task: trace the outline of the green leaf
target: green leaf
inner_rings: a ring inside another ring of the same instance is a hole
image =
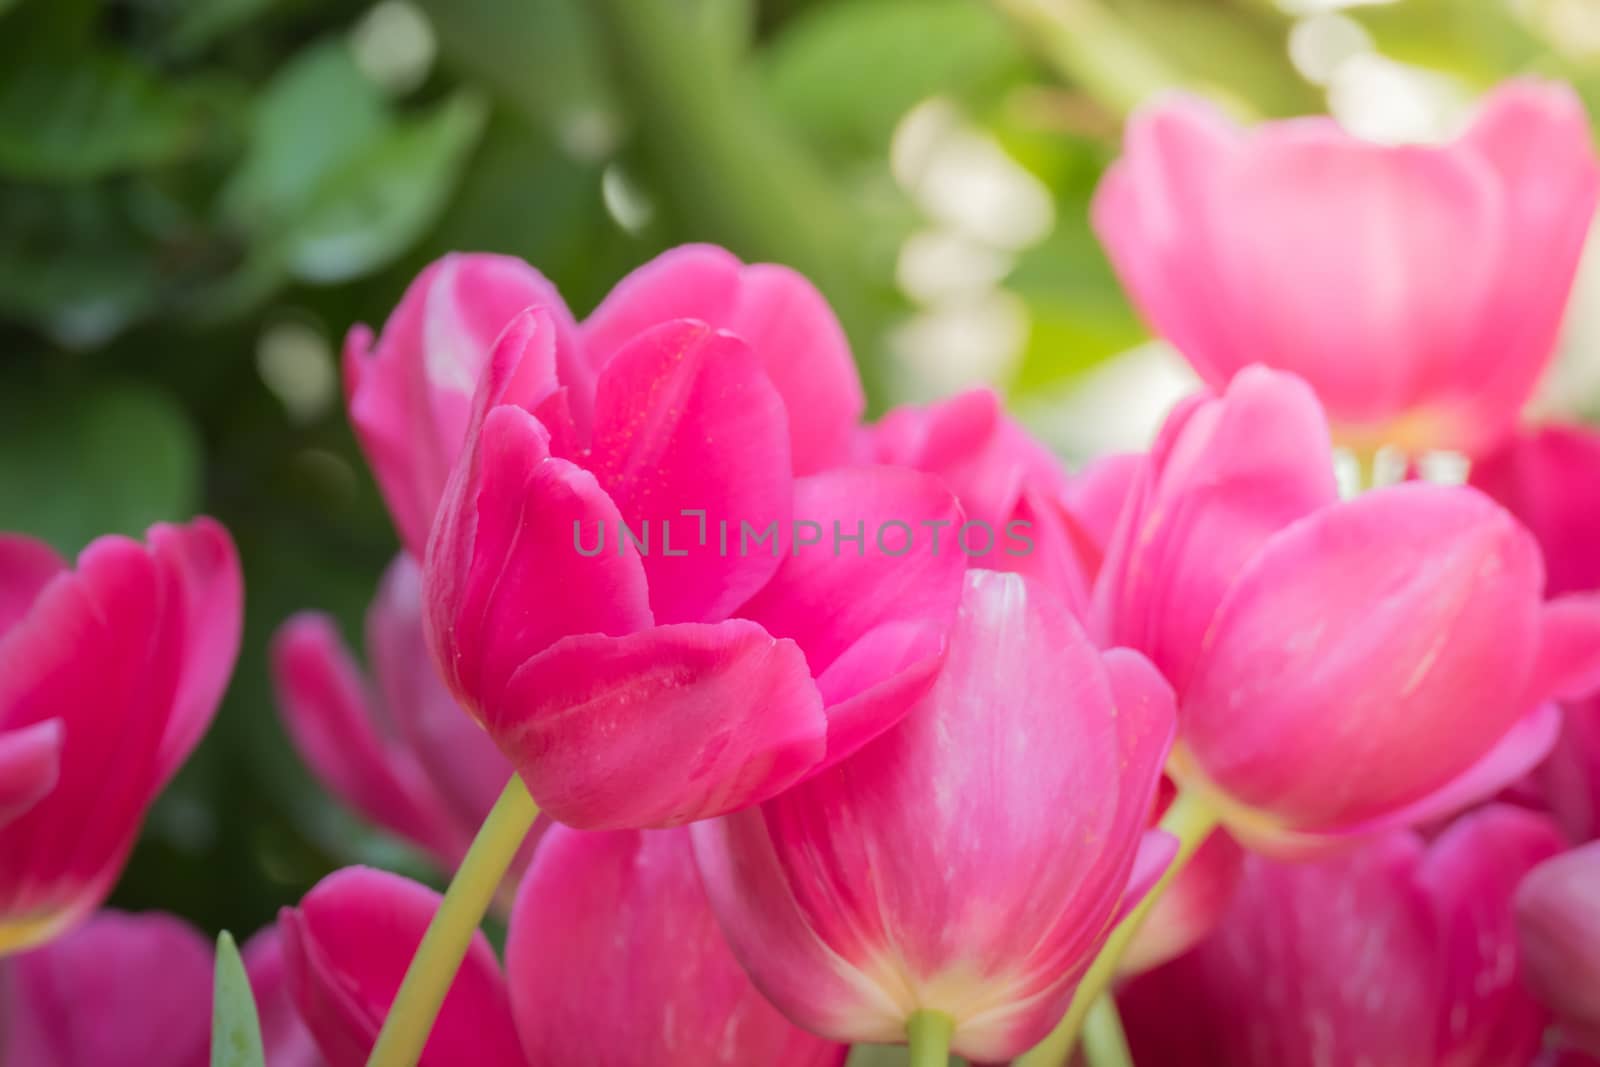
[[[481,97],[461,92],[423,118],[402,125],[366,147],[319,188],[305,215],[294,223],[285,239],[289,270],[303,281],[326,284],[358,277],[390,261],[417,239],[442,211],[467,156],[483,128],[488,108]]]
[[[152,522],[184,519],[192,514],[199,496],[200,446],[185,415],[166,394],[140,385],[103,385],[91,391],[31,389],[9,381],[0,403],[0,512],[6,527],[42,538],[69,555],[103,533],[141,536]]]
[[[197,140],[203,115],[203,100],[183,87],[168,83],[130,58],[107,50],[85,54],[25,53],[20,63],[9,64],[0,80],[0,172],[26,179],[65,181],[85,180],[170,161]]]
[[[264,1067],[265,1059],[258,1015],[249,980],[233,938],[225,929],[218,937],[214,981],[214,999],[210,1067]]]

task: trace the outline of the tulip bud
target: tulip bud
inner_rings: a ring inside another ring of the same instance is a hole
[[[788,1017],[817,1034],[849,1042],[902,1042],[909,1017],[920,1010],[941,1013],[954,1022],[953,1049],[974,1059],[999,1060],[1019,1054],[1053,1026],[1119,914],[1138,900],[1170,856],[1171,838],[1154,834],[1137,873],[1135,863],[1172,729],[1171,692],[1144,660],[1122,650],[1098,653],[1064,604],[1029,578],[971,570],[943,669],[931,689],[901,723],[835,767],[759,807],[691,827],[705,887],[736,955],[762,990]]]
[[[507,942],[507,968],[512,1007],[528,1064],[584,1063],[596,1067],[629,1067],[643,1062],[664,1067],[761,1064],[765,1067],[822,1067],[842,1064],[848,1049],[799,1030],[764,999],[737,964],[709,910],[684,830],[590,833],[557,826],[546,836],[520,888]]]
[[[1366,447],[1389,442],[1415,451],[1439,447],[1481,454],[1508,432],[1550,358],[1600,187],[1600,177],[1582,105],[1569,88],[1523,80],[1496,89],[1458,140],[1442,146],[1386,145],[1359,139],[1327,118],[1296,118],[1242,131],[1213,108],[1185,99],[1165,100],[1134,116],[1127,133],[1124,157],[1107,174],[1093,202],[1094,223],[1124,284],[1155,329],[1179,348],[1202,377],[1220,389],[1249,361],[1300,374],[1311,384],[1345,437]]]
[[[290,994],[328,1067],[361,1067],[366,1061],[403,978],[441,899],[435,892],[399,876],[358,866],[335,872],[319,882],[296,908],[284,908],[279,917]],[[422,1067],[453,1067],[460,1064],[482,1064],[486,1067],[520,1067],[522,1061],[510,1015],[504,979],[487,939],[477,931],[442,1005],[419,1060]]]
[[[88,915],[105,899],[120,873],[149,805],[196,744],[213,716],[237,654],[242,617],[240,572],[232,544],[222,527],[204,518],[185,526],[152,526],[146,546],[122,537],[101,537],[83,551],[73,571],[41,545],[13,536],[0,541],[0,700],[0,819],[0,917],[0,956],[40,943]]]

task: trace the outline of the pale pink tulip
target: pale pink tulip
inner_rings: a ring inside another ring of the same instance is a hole
[[[232,544],[222,527],[202,518],[186,526],[152,526],[146,545],[121,537],[101,537],[84,550],[74,571],[38,543],[15,537],[0,538],[0,769],[7,777],[0,785],[0,880],[0,955],[32,946],[61,932],[102,904],[118,877],[150,803],[188,755],[211,721],[237,654],[242,617],[240,572]]]
[[[639,1063],[668,1067],[831,1067],[842,1064],[848,1049],[799,1030],[763,998],[736,962],[713,918],[695,868],[687,830],[587,832],[556,826],[546,835],[520,888],[507,941],[506,962],[511,1002],[526,1059],[531,1064],[585,1064],[591,1067],[633,1067]]]
[[[1175,412],[1160,436],[1119,525],[1097,587],[1097,620],[1105,642],[1143,650],[1178,692],[1179,734],[1171,769],[1181,784],[1208,794],[1233,832],[1258,847],[1306,847],[1336,837],[1440,815],[1491,794],[1542,759],[1559,723],[1551,698],[1566,694],[1600,651],[1575,639],[1594,620],[1593,606],[1543,603],[1540,553],[1530,534],[1497,504],[1470,488],[1411,483],[1338,500],[1325,422],[1310,390],[1291,376],[1253,367],[1236,376],[1224,397],[1199,396]]]
[[[870,461],[922,470],[938,475],[963,506],[967,522],[942,533],[954,547],[958,541],[974,566],[1035,576],[1080,612],[1087,603],[1088,584],[1081,552],[1085,536],[1068,510],[1069,479],[1057,459],[1004,412],[1000,398],[991,390],[975,390],[933,405],[896,408],[863,434],[863,450]]]
[[[931,475],[893,468],[846,468],[792,481],[790,420],[783,396],[743,340],[693,320],[669,321],[623,343],[600,367],[588,437],[548,390],[558,333],[545,311],[519,316],[504,333],[482,379],[473,424],[435,525],[425,573],[427,635],[450,688],[513,762],[539,805],[557,820],[592,829],[673,825],[730,811],[773,795],[892,726],[932,681],[966,561],[958,551],[885,552],[873,542],[888,522],[959,524],[960,508]],[[819,545],[790,544],[791,519],[818,531]],[[836,528],[867,538],[842,548],[823,539]],[[648,551],[618,533],[623,522],[637,535],[653,529]],[[744,544],[745,528],[770,533],[767,543]]]
[[[430,853],[444,870],[453,870],[513,770],[478,724],[462,712],[439,678],[425,644],[421,621],[420,568],[403,552],[389,567],[366,617],[366,641],[375,684],[369,684],[347,651],[331,618],[309,612],[286,622],[273,641],[273,671],[284,723],[303,758],[330,791],[365,817]]]
[[[1516,910],[1525,970],[1531,988],[1558,1017],[1565,1038],[1576,1047],[1600,1056],[1600,841],[1547,861],[1526,877],[1516,894]]]
[[[375,343],[367,327],[354,327],[347,340],[344,361],[350,417],[406,547],[420,559],[448,476],[464,444],[473,394],[496,338],[519,312],[538,307],[548,316],[550,357],[539,366],[538,400],[550,403],[540,416],[549,424],[569,422],[576,437],[589,441],[598,378],[612,357],[635,337],[670,321],[693,319],[742,338],[786,405],[797,414],[787,431],[795,474],[811,474],[845,462],[864,401],[844,332],[818,291],[793,271],[771,264],[745,265],[719,247],[691,245],[669,251],[626,277],[579,328],[551,283],[522,261],[505,256],[455,254],[430,265],[411,285]]]
[[[1098,653],[1062,602],[1030,578],[971,570],[947,660],[932,690],[900,724],[830,770],[758,807],[691,828],[706,889],[735,953],[759,987],[785,1014],[811,1031],[845,1042],[904,1041],[907,1018],[919,1009],[943,1012],[955,1022],[953,1048],[969,1057],[992,1061],[1019,1054],[1053,1026],[1118,915],[1139,898],[1170,856],[1171,837],[1143,834],[1173,726],[1170,690],[1143,658],[1123,650]]]
[[[1510,430],[1551,356],[1600,185],[1587,119],[1575,93],[1557,84],[1517,80],[1490,94],[1463,135],[1445,146],[1391,146],[1361,141],[1327,118],[1296,118],[1242,130],[1211,107],[1190,99],[1168,99],[1136,115],[1127,131],[1124,157],[1107,174],[1093,204],[1094,223],[1133,299],[1158,332],[1176,345],[1205,380],[1220,388],[1241,368],[1257,361],[1302,375],[1312,384],[1341,432],[1356,444],[1484,451]]]
[[[288,989],[300,1016],[329,1067],[360,1067],[365,1063],[412,958],[441,901],[438,894],[398,875],[354,866],[336,872],[319,882],[296,909],[284,908],[279,919]],[[476,933],[440,1009],[420,1058],[421,1067],[453,1067],[467,1063],[481,1067],[522,1067],[523,1062],[511,1017],[504,978],[488,940]]]
[[[1313,863],[1287,864],[1257,856],[1247,857],[1244,878],[1219,929],[1193,952],[1127,984],[1118,996],[1135,1061],[1140,1067],[1315,1067],[1369,1064],[1375,1067],[1523,1067],[1539,1049],[1547,1015],[1523,987],[1519,972],[1512,898],[1521,877],[1563,846],[1547,819],[1512,807],[1488,807],[1462,819],[1429,845],[1408,831],[1393,831],[1355,851]]]

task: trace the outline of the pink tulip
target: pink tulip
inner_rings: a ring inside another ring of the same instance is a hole
[[[1178,409],[1161,434],[1119,525],[1097,587],[1097,620],[1105,641],[1142,650],[1163,671],[1178,693],[1179,735],[1171,768],[1180,783],[1208,794],[1233,832],[1258,847],[1302,848],[1321,840],[1437,816],[1491,794],[1543,758],[1559,722],[1549,697],[1563,695],[1600,647],[1583,649],[1566,604],[1543,605],[1540,554],[1531,536],[1502,508],[1471,488],[1409,483],[1338,501],[1325,422],[1310,390],[1290,376],[1252,367],[1237,375],[1224,397],[1202,396]]]
[[[441,900],[437,894],[400,876],[355,866],[335,872],[318,883],[296,909],[284,908],[279,919],[289,992],[328,1067],[360,1067],[365,1063],[407,968]],[[487,1067],[521,1067],[522,1059],[511,1017],[504,978],[486,937],[477,932],[445,998],[420,1059],[422,1067],[454,1067],[463,1063]]]
[[[761,1065],[765,1067],[824,1067],[842,1064],[848,1049],[799,1030],[762,997],[734,959],[710,911],[695,868],[686,830],[585,832],[557,826],[546,836],[520,888],[505,951],[512,1006],[527,1063],[628,1067],[638,1064],[690,1067]]]
[[[1547,861],[1526,877],[1516,895],[1516,912],[1525,969],[1530,987],[1560,1020],[1564,1036],[1575,1046],[1600,1056],[1600,841]]]
[[[1410,832],[1394,831],[1353,852],[1313,863],[1291,865],[1252,855],[1232,906],[1214,936],[1177,961],[1129,983],[1117,997],[1138,1067],[1310,1067],[1369,1064],[1379,1067],[1518,1067],[1530,1063],[1540,1043],[1547,1016],[1521,985],[1511,899],[1521,876],[1563,847],[1559,835],[1545,819],[1515,808],[1490,806],[1464,818],[1429,845]]]
[[[16,537],[0,538],[0,768],[0,807],[6,820],[0,827],[0,955],[39,944],[85,917],[107,897],[137,836],[145,811],[209,726],[237,654],[241,622],[241,579],[233,546],[222,527],[202,518],[187,526],[152,526],[146,546],[122,537],[100,537],[81,554],[75,572],[40,544]]]
[[[404,552],[390,564],[366,618],[366,638],[376,686],[369,685],[347,651],[331,618],[309,613],[294,617],[281,628],[273,643],[274,675],[285,725],[306,762],[330,791],[365,817],[430,853],[444,870],[453,870],[512,772],[511,767],[481,728],[462,712],[439,679],[425,644],[421,620],[420,569]]]
[[[936,473],[962,504],[967,522],[945,533],[953,542],[957,537],[975,567],[1035,575],[1077,610],[1087,603],[1087,581],[1080,552],[1083,536],[1067,508],[1068,478],[1056,458],[1004,412],[999,396],[988,390],[975,390],[931,406],[895,408],[865,434],[864,449],[872,461]]]
[[[791,481],[791,424],[783,396],[745,342],[693,320],[670,321],[621,344],[600,367],[588,438],[548,390],[558,334],[547,312],[519,316],[502,336],[480,385],[476,414],[435,525],[424,575],[428,637],[449,687],[512,761],[540,806],[557,820],[588,829],[665,826],[712,816],[766,799],[891,727],[932,680],[958,593],[964,555],[880,538],[890,523],[959,525],[960,507],[931,475],[891,468],[847,468]],[[654,529],[649,551],[620,534],[624,522],[635,537]],[[596,315],[616,313],[626,300],[616,294]],[[745,544],[748,529],[769,534],[768,543]],[[824,539],[841,530],[862,540],[844,544]]]
[[[1144,660],[1123,650],[1099,654],[1060,600],[1029,578],[971,570],[946,662],[932,690],[898,726],[828,771],[755,809],[691,827],[706,889],[735,953],[759,987],[787,1016],[812,1032],[850,1043],[904,1041],[907,1018],[919,1009],[942,1012],[955,1022],[953,1049],[983,1061],[1019,1054],[1052,1028],[1119,913],[1138,900],[1170,856],[1171,838],[1157,834],[1141,849],[1142,835],[1172,731],[1171,692]]]
[[[553,285],[521,260],[493,255],[450,255],[425,269],[412,284],[376,342],[364,325],[352,329],[345,348],[345,372],[351,419],[407,548],[420,559],[449,474],[464,444],[474,392],[496,338],[520,311],[540,307],[548,317],[550,356],[539,365],[538,399],[552,405],[540,414],[547,424],[570,421],[573,435],[589,441],[598,377],[611,358],[635,337],[667,322],[691,318],[744,339],[786,406],[804,416],[791,421],[787,432],[795,474],[815,473],[844,462],[864,401],[844,333],[820,294],[798,274],[773,264],[745,265],[720,248],[693,245],[672,250],[627,276],[579,329]]]
[[[1380,145],[1359,140],[1326,118],[1297,118],[1243,130],[1197,100],[1171,99],[1138,114],[1129,126],[1124,158],[1109,171],[1093,204],[1094,223],[1123,281],[1153,327],[1177,346],[1204,379],[1219,388],[1252,361],[1292,371],[1310,381],[1342,433],[1357,443],[1484,452],[1509,430],[1551,356],[1600,185],[1586,117],[1574,92],[1556,84],[1519,80],[1489,95],[1465,134],[1440,147]]]

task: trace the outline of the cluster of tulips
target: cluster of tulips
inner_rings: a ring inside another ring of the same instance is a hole
[[[1200,1067],[1519,1067],[1600,1063],[1600,834],[1600,431],[1521,418],[1552,354],[1600,185],[1585,114],[1565,87],[1518,81],[1490,94],[1460,137],[1444,146],[1375,146],[1315,118],[1242,129],[1197,102],[1169,100],[1138,114],[1094,204],[1095,224],[1135,303],[1208,384],[1172,412],[1148,454],[1106,456],[1071,476],[986,391],[892,412],[870,425],[846,339],[821,295],[796,273],[699,245],[672,250],[630,275],[581,323],[534,268],[503,256],[450,255],[418,276],[378,336],[357,327],[344,354],[349,415],[404,545],[372,600],[364,670],[324,615],[288,619],[272,646],[282,719],[306,761],[332,794],[436,861],[447,893],[367,867],[335,871],[244,948],[268,1065],[818,1065],[843,1063],[852,1045],[908,1043],[911,1061]],[[204,1064],[209,1050],[212,948],[179,919],[102,910],[149,804],[207,727],[238,651],[242,582],[228,535],[206,519],[92,543],[72,568],[34,540],[0,538],[0,1056],[7,1067]],[[1471,459],[1465,485],[1425,480],[1421,459],[1442,450]],[[502,952],[478,928],[491,910],[507,923]]]

